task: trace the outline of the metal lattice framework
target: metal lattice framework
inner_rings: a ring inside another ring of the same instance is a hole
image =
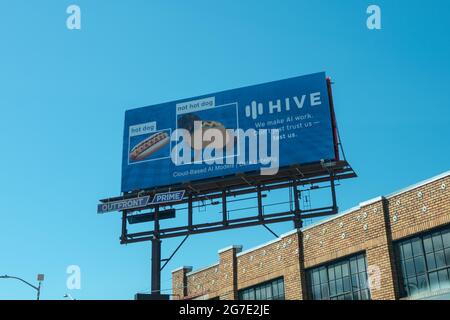
[[[295,228],[301,228],[303,219],[332,215],[338,212],[335,189],[336,181],[356,177],[356,173],[346,161],[332,161],[300,166],[291,166],[280,170],[276,176],[262,176],[256,173],[223,178],[219,180],[182,184],[175,187],[150,190],[127,194],[121,197],[111,198],[100,200],[104,203],[140,196],[153,196],[157,193],[180,190],[186,190],[184,198],[171,207],[175,208],[182,204],[187,204],[187,219],[177,227],[161,228],[159,215],[162,206],[167,207],[167,205],[152,205],[136,210],[122,210],[122,224],[120,242],[124,244],[146,241],[152,241],[152,294],[160,296],[160,278],[162,270],[190,235],[239,228],[262,225],[263,226],[274,223],[293,221]],[[263,209],[263,192],[277,189],[291,189],[293,194],[293,209],[289,211],[266,214]],[[319,186],[330,188],[331,205],[323,207],[314,207],[307,209],[300,209],[300,187],[311,186]],[[231,219],[229,218],[227,205],[230,197],[235,201],[241,196],[250,194],[257,198],[257,209],[254,215]],[[222,204],[222,219],[198,224],[193,223],[195,214],[193,208],[199,205],[204,205],[205,200],[215,205]],[[153,212],[153,223],[148,223],[149,230],[145,231],[132,233],[128,232],[128,218],[132,215],[141,214],[145,211]],[[161,239],[181,236],[185,237],[168,259],[161,259]],[[161,269],[161,261],[166,262]]]
[[[300,227],[302,219],[318,217],[337,213],[337,207],[334,181],[356,177],[355,173],[346,161],[336,161],[334,162],[322,163],[305,166],[294,166],[281,170],[276,176],[246,175],[236,176],[210,182],[206,181],[194,184],[189,183],[183,184],[176,188],[162,188],[138,193],[131,193],[121,197],[103,199],[102,203],[140,196],[153,196],[157,193],[180,190],[186,190],[184,198],[175,204],[187,204],[187,218],[184,224],[176,227],[162,229],[159,225],[158,214],[160,210],[160,205],[150,205],[138,210],[140,212],[148,210],[154,213],[154,222],[152,230],[136,233],[127,233],[127,216],[136,213],[137,210],[123,211],[121,243],[125,244],[144,241],[149,241],[155,238],[161,239],[222,230],[288,221],[296,221],[296,227]],[[300,209],[298,186],[327,184],[331,192],[332,206],[313,208],[305,210]],[[268,190],[292,188],[294,196],[293,201],[295,210],[269,214],[264,214],[262,193]],[[251,194],[257,197],[257,209],[255,215],[232,219],[228,217],[227,201],[231,196],[235,202],[235,197]],[[203,205],[206,200],[214,204],[219,204],[214,200],[220,200],[222,207],[222,219],[218,221],[213,221],[206,223],[194,224],[194,206]]]

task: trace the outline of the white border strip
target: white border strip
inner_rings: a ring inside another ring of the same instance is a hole
[[[183,266],[179,267],[171,271],[171,273],[172,273],[185,269],[191,270],[188,272],[192,271],[193,267],[191,266]]]
[[[243,246],[241,245],[232,245],[227,247],[226,247],[218,250],[218,254],[219,254],[231,249],[236,249],[240,251],[242,250]]]
[[[200,272],[204,271],[213,267],[215,267],[219,265],[219,263],[215,263],[215,264],[210,265],[187,273],[186,276],[190,276],[199,272]]]
[[[387,195],[386,198],[391,198],[398,195],[412,190],[422,186],[436,181],[446,177],[450,175],[450,170],[443,173],[433,177],[409,186]]]

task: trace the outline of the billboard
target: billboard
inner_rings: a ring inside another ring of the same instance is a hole
[[[325,72],[313,74],[210,94],[125,111],[125,118],[122,169],[122,192],[154,188],[256,171],[269,167],[280,168],[292,165],[313,163],[322,160],[332,160],[336,158],[331,109]]]

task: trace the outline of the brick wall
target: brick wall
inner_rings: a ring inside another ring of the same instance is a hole
[[[219,264],[191,273],[189,268],[180,268],[173,272],[173,291],[176,298],[190,299],[194,298],[207,299],[219,297],[223,299],[236,299],[238,290],[280,277],[284,278],[286,299],[307,299],[305,270],[341,258],[364,251],[367,259],[369,275],[379,277],[380,286],[371,290],[372,299],[399,299],[399,289],[393,241],[440,226],[450,223],[450,172],[388,196],[380,197],[361,203],[356,207],[312,226],[290,232],[273,241],[241,253],[238,245],[219,251]],[[377,273],[372,275],[372,270]]]

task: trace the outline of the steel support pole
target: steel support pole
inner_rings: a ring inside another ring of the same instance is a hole
[[[152,251],[151,274],[151,294],[154,295],[160,295],[161,285],[161,240],[156,238],[151,239],[152,247]]]
[[[193,199],[192,194],[189,194],[188,199],[188,230],[192,230],[193,220]]]
[[[121,239],[120,239],[122,244],[126,242],[127,238],[127,212],[123,210],[122,215],[121,233]]]
[[[257,193],[258,211],[258,216],[259,220],[263,220],[263,210],[262,197],[261,188],[259,184],[257,187]]]
[[[154,213],[154,236],[151,241],[152,243],[152,250],[151,273],[151,294],[158,296],[160,295],[161,285],[161,241],[159,238],[159,228],[160,230],[159,221],[159,206],[156,206]]]
[[[224,226],[228,225],[228,220],[227,203],[227,197],[225,189],[223,192],[222,190],[222,220]]]
[[[294,202],[295,214],[296,218],[294,220],[294,228],[298,229],[302,228],[303,222],[302,224],[301,216],[300,203],[298,187],[298,181],[295,179],[294,179],[292,187],[293,187]]]
[[[331,188],[333,212],[336,213],[338,212],[337,200],[336,199],[335,180],[334,173],[333,171],[330,175],[330,182]]]

